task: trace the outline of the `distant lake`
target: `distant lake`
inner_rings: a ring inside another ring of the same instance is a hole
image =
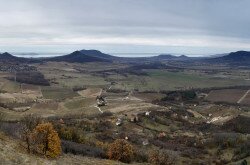
[[[19,57],[32,58],[36,58],[47,57],[51,57],[60,56],[68,54],[69,53],[26,53],[28,54],[24,53],[12,53],[13,55]]]

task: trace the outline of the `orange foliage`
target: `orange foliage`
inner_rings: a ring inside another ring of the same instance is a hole
[[[167,152],[168,151],[160,150],[156,150],[152,151],[149,155],[149,161],[151,164],[158,165],[171,165],[175,163],[175,158],[172,154]]]
[[[109,159],[117,160],[128,163],[131,162],[132,159],[134,155],[134,151],[133,147],[130,143],[123,139],[118,139],[111,143],[108,149],[108,155]]]
[[[43,124],[38,124],[33,131],[33,139],[35,142],[36,150],[38,153],[42,153],[47,156],[50,157],[54,158],[60,155],[61,151],[61,142],[57,132],[54,129],[52,124],[50,123],[41,123]]]

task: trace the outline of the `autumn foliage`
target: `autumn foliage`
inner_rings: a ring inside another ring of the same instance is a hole
[[[151,164],[158,165],[173,165],[175,162],[175,158],[172,154],[167,152],[168,151],[160,150],[156,150],[152,151],[149,155],[149,161]]]
[[[50,123],[41,123],[43,124],[38,124],[33,131],[32,136],[35,143],[34,142],[36,150],[36,151],[45,155],[48,157],[54,158],[60,155],[61,151],[61,142],[59,137],[57,133],[54,129],[52,124]]]
[[[108,152],[107,152],[109,159],[118,160],[127,163],[131,162],[132,159],[134,155],[134,151],[133,147],[130,143],[123,139],[117,139],[113,143],[112,142],[108,148]]]

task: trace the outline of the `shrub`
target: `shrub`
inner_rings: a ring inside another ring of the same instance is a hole
[[[24,123],[25,128],[29,130],[30,131],[32,131],[38,124],[42,122],[42,119],[40,117],[30,114],[31,115],[26,115],[22,120],[23,125]]]
[[[175,163],[175,156],[171,153],[164,150],[155,150],[151,152],[149,156],[149,162],[155,165],[171,165]]]
[[[234,153],[235,154],[233,158],[234,161],[236,161],[244,158],[250,156],[250,142],[246,142],[246,143],[240,145],[239,148],[236,149]]]
[[[62,148],[64,153],[71,153],[76,155],[80,155],[93,157],[106,158],[105,152],[101,149],[96,147],[94,147],[87,145],[73,142],[69,141],[62,140]]]
[[[133,147],[130,143],[123,139],[118,139],[111,143],[108,149],[108,154],[109,159],[118,160],[127,163],[131,162],[134,155],[134,151]]]
[[[240,165],[247,165],[248,164],[246,160],[243,160]]]
[[[104,131],[106,132],[102,132],[95,135],[96,139],[102,141],[112,142],[114,138],[113,137],[111,131]]]
[[[99,122],[94,125],[94,127],[95,131],[100,132],[106,131],[112,128],[112,123],[110,121],[100,120]]]
[[[84,136],[78,132],[80,131],[77,130],[77,128],[65,127],[62,126],[61,128],[58,128],[58,133],[60,138],[62,139],[71,141],[79,143],[83,143],[85,140]]]
[[[95,145],[105,151],[109,150],[108,149],[109,143],[100,141],[97,141],[95,144]]]
[[[86,90],[87,88],[83,86],[76,86],[71,89],[75,92],[83,90]]]
[[[32,135],[33,135],[32,139],[34,140],[35,144],[35,148],[38,153],[41,153],[49,157],[55,158],[56,157],[60,155],[61,151],[61,142],[59,137],[57,133],[54,129],[52,124],[50,123],[44,123],[42,124],[38,124],[33,131]]]
[[[136,151],[134,156],[134,160],[137,162],[143,163],[144,162],[148,162],[148,154],[146,153],[145,152],[143,149],[138,149],[140,148],[136,149]]]

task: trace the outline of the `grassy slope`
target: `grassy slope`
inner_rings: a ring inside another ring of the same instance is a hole
[[[11,139],[11,138],[4,135],[0,132],[0,165],[10,165],[8,164],[15,165],[35,165],[33,164],[41,165],[45,164],[50,165],[54,165],[58,164],[63,165],[77,164],[92,165],[111,165],[109,164],[115,165],[119,165],[124,163],[109,160],[86,157],[68,154],[64,154],[57,159],[55,160],[46,159],[46,158],[35,155],[27,154],[27,153],[24,148],[20,145],[18,141]]]

